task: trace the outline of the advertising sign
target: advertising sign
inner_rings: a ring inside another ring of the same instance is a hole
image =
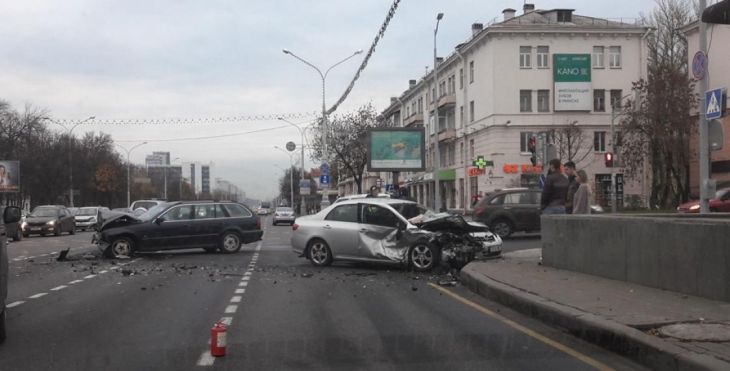
[[[554,54],[554,111],[591,111],[593,101],[591,79],[591,54]]]
[[[374,128],[369,130],[368,135],[368,171],[420,171],[425,169],[425,133],[423,128]]]
[[[19,163],[18,161],[0,161],[0,192],[5,193],[11,193],[19,191],[20,178]]]

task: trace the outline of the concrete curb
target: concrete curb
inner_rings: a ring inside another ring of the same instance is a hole
[[[463,285],[482,297],[492,300],[545,322],[565,329],[573,335],[627,357],[653,369],[678,371],[691,370],[728,370],[730,365],[711,356],[691,352],[630,327],[560,303],[550,301],[539,296],[498,281],[476,271],[472,263],[462,269],[460,276]]]

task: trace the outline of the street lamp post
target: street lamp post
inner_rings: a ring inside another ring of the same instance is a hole
[[[182,194],[182,189],[183,177],[182,175],[183,167],[185,163],[181,157],[177,157],[171,162],[174,162],[178,160],[180,160],[180,167],[181,165],[179,184],[179,200],[181,200],[183,199]]]
[[[438,72],[437,49],[437,36],[439,24],[443,17],[443,13],[438,13],[436,19],[436,25],[434,30],[433,43],[434,76],[433,80],[434,88],[432,91],[433,95],[434,109],[435,140],[434,155],[434,181],[435,187],[434,192],[435,200],[434,207],[437,213],[441,209],[440,186],[439,174],[440,166],[439,130],[439,115]]]
[[[131,168],[130,156],[131,152],[136,148],[146,144],[149,143],[145,141],[141,143],[134,146],[128,150],[124,147],[119,144],[116,143],[114,144],[121,148],[126,152],[127,156],[127,207],[131,206],[130,180],[130,166]]]
[[[326,78],[328,74],[332,69],[357,55],[362,53],[362,50],[356,50],[353,54],[329,67],[324,73],[316,66],[293,53],[287,49],[283,49],[282,52],[293,57],[316,70],[320,75],[322,83],[322,129],[324,134],[323,137],[323,154],[326,160],[327,156],[327,117],[325,101],[326,82]]]
[[[293,162],[293,158],[290,153],[289,153],[280,147],[276,146],[273,147],[285,153],[289,156],[290,160],[290,166],[289,170],[290,176],[290,206],[293,210],[294,208],[294,196],[293,175],[293,169],[294,167]],[[301,208],[300,210],[300,215],[301,213]]]
[[[616,154],[616,150],[615,119],[622,114],[615,111],[621,107],[621,102],[625,99],[632,95],[628,94],[619,99],[611,102],[611,123],[610,127],[611,141],[611,152],[615,159]],[[615,170],[615,164],[612,164],[610,171],[611,171],[611,212],[616,214],[617,208],[617,184]]]
[[[305,156],[304,149],[305,138],[304,134],[304,130],[298,125],[291,122],[287,120],[282,117],[278,117],[278,120],[282,121],[294,127],[300,132],[301,140],[301,174],[300,172],[301,179],[304,179],[304,171],[305,167],[304,160]]]
[[[42,117],[45,119],[64,128],[67,132],[68,142],[68,151],[69,173],[69,201],[70,207],[74,207],[73,180],[73,171],[72,150],[71,146],[72,140],[72,133],[74,129],[78,126],[91,120],[95,120],[95,116],[92,116],[84,120],[80,121],[75,124],[69,129],[64,125],[54,120],[49,117]]]

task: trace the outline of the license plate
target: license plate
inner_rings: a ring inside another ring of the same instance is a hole
[[[39,231],[43,229],[40,227],[33,227],[32,226],[31,231]]]

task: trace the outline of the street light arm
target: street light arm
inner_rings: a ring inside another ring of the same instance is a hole
[[[300,135],[304,135],[302,128],[298,125],[293,123],[282,117],[278,117],[278,120],[282,121],[296,128],[300,133]]]
[[[325,79],[325,76],[318,67],[300,57],[288,50],[285,49],[282,51],[286,54],[290,55],[305,64],[311,67],[317,71],[323,80]]]
[[[356,51],[351,55],[336,63],[330,67],[326,70],[323,76],[323,79],[325,79],[330,71],[337,66],[356,56],[357,55],[362,53],[362,50],[357,50],[359,51]]]

